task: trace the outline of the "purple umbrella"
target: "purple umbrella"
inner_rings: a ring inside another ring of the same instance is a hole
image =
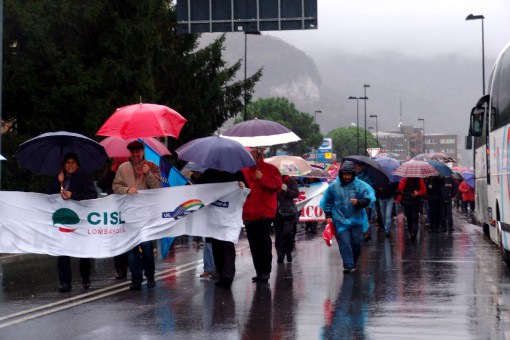
[[[243,168],[257,165],[250,153],[238,142],[228,139],[216,136],[212,136],[193,140],[183,145],[176,150],[179,159],[193,162],[201,167],[221,170],[233,173]]]
[[[475,184],[474,172],[470,171],[464,171],[460,173],[462,174],[463,179],[471,188],[474,188]]]
[[[284,144],[301,140],[296,134],[281,124],[271,121],[255,118],[255,119],[236,124],[222,134],[222,137],[238,141],[240,143],[244,146],[253,147],[277,145],[278,144]]]
[[[80,164],[80,168],[87,172],[98,169],[103,167],[108,158],[104,147],[95,141],[87,137],[80,134],[63,131],[45,133],[33,138],[19,145],[15,156],[18,160],[21,166],[29,169],[37,174],[50,175],[57,175],[61,170],[62,161],[65,154],[72,152],[76,153],[79,159]]]
[[[395,169],[399,167],[401,163],[397,160],[393,158],[383,156],[372,158],[381,165],[386,173],[390,179],[390,181],[395,183],[399,182],[401,178],[400,177],[393,174]]]

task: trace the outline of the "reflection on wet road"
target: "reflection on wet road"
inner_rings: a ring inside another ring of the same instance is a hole
[[[6,256],[1,259],[2,288],[0,295],[0,338],[24,339],[36,336],[41,339],[64,338],[92,338],[157,339],[161,338],[194,339],[395,339],[503,339],[509,334],[510,270],[502,263],[497,247],[483,237],[481,228],[467,223],[466,216],[455,215],[455,232],[431,234],[423,228],[416,242],[409,241],[401,219],[397,219],[391,238],[373,228],[371,242],[364,244],[358,270],[351,274],[343,274],[336,242],[329,249],[318,233],[314,235],[299,232],[293,263],[277,264],[274,258],[272,275],[268,284],[250,282],[254,272],[246,239],[242,238],[238,245],[237,274],[230,290],[216,287],[213,281],[197,277],[202,271],[202,252],[193,247],[192,241],[177,246],[174,255],[157,263],[157,285],[155,289],[132,292],[127,290],[128,281],[115,281],[112,259],[96,260],[91,290],[83,291],[76,272],[73,290],[70,294],[57,293],[56,259],[46,256]]]

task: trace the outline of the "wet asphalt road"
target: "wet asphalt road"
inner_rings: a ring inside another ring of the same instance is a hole
[[[82,289],[76,261],[72,293],[58,293],[56,258],[34,255],[4,255],[0,261],[2,287],[0,294],[0,339],[246,339],[504,339],[509,334],[510,270],[502,263],[497,247],[482,235],[481,228],[467,223],[466,217],[456,214],[454,233],[430,234],[423,230],[415,243],[407,239],[401,218],[397,219],[391,238],[387,238],[373,227],[372,241],[364,245],[358,269],[355,273],[344,275],[336,242],[328,249],[319,233],[312,235],[299,230],[293,263],[277,264],[274,258],[272,275],[268,284],[252,283],[253,267],[246,239],[242,238],[238,245],[237,274],[231,289],[216,288],[213,281],[197,277],[203,270],[201,249],[197,250],[190,239],[176,246],[173,255],[157,262],[156,289],[129,292],[128,281],[115,281],[112,259],[95,260],[91,290]]]

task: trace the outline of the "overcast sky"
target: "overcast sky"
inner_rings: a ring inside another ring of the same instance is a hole
[[[465,21],[467,14],[484,15],[485,58],[496,58],[500,51],[510,40],[510,0],[339,0],[318,0],[318,30],[269,32],[263,33],[277,36],[303,50],[312,57],[318,53],[323,53],[332,48],[354,52],[362,54],[385,51],[407,55],[428,57],[441,54],[458,53],[475,58],[481,58],[481,20]]]

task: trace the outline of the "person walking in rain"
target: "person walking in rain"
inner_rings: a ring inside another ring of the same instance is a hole
[[[60,193],[63,200],[75,200],[77,201],[97,198],[97,191],[91,178],[84,172],[80,168],[80,163],[78,157],[75,153],[68,153],[63,157],[62,170],[58,176],[52,180],[46,190],[46,193],[51,194]],[[59,292],[71,292],[72,271],[71,268],[71,258],[68,256],[59,256],[57,262],[57,266],[60,283]],[[79,269],[82,279],[83,288],[88,289],[90,286],[91,258],[80,258],[79,263]]]
[[[160,188],[162,183],[158,166],[155,163],[145,160],[144,153],[144,144],[139,141],[133,141],[126,146],[130,152],[129,161],[120,165],[117,171],[112,187],[115,194],[124,194],[135,195],[140,190]],[[131,272],[131,281],[130,290],[140,290],[143,279],[142,270],[143,270],[147,279],[147,288],[154,288],[156,284],[154,279],[155,267],[153,248],[153,241],[145,241],[130,250],[128,258],[129,267]]]
[[[292,251],[294,247],[296,225],[298,220],[298,211],[294,199],[299,196],[299,191],[297,182],[294,178],[287,175],[282,175],[282,184],[281,189],[277,192],[278,204],[278,211],[274,222],[275,232],[275,248],[277,252],[277,263],[282,263],[286,255],[287,262],[292,262]]]
[[[368,229],[369,224],[365,208],[375,202],[375,193],[371,186],[364,182],[356,178],[355,168],[353,162],[349,161],[344,161],[341,166],[337,179],[330,184],[325,193],[320,205],[324,212],[328,223],[334,223],[336,231],[336,237],[343,263],[343,269],[344,273],[350,273],[355,271],[357,261],[360,255],[364,232]]]
[[[407,228],[410,234],[411,240],[415,240],[419,229],[419,212],[422,205],[422,200],[426,193],[426,187],[422,178],[418,178],[410,177],[406,178],[404,177],[399,183],[398,189],[399,193],[396,200],[402,204],[407,222]]]
[[[249,188],[252,189],[243,207],[243,219],[256,273],[256,276],[251,278],[253,282],[268,282],[272,267],[272,242],[270,234],[272,224],[275,218],[277,209],[277,191],[281,188],[282,182],[282,178],[280,172],[277,167],[264,161],[263,150],[254,147],[250,152],[255,161],[256,165],[242,170]]]

